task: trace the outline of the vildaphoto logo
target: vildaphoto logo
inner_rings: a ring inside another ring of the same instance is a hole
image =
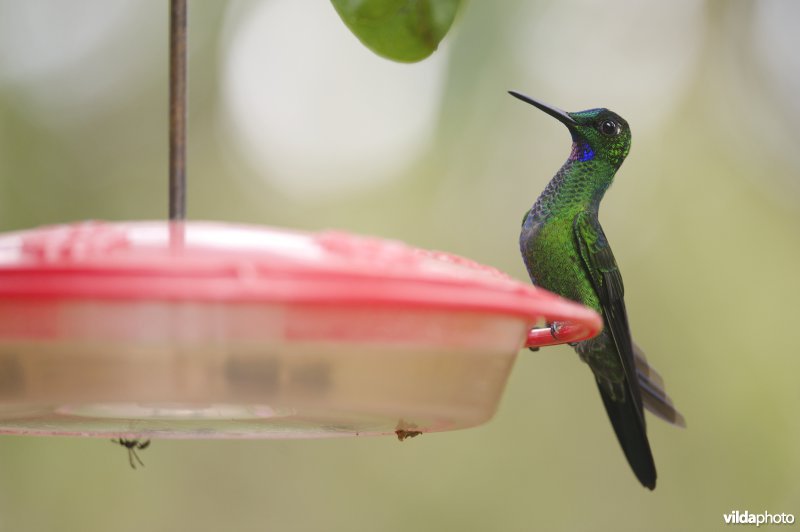
[[[775,525],[794,524],[795,520],[795,516],[790,513],[780,513],[772,514],[768,512],[756,513],[752,513],[748,511],[742,511],[735,510],[722,516],[725,524],[746,524],[758,526],[763,525]]]

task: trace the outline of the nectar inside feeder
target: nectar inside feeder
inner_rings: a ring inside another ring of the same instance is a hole
[[[412,248],[401,243],[334,232],[307,233],[259,227],[206,222],[86,223],[0,234],[0,433],[185,438],[272,438],[428,432],[464,428],[488,421],[495,411],[517,353],[522,347],[577,341],[595,335],[603,325],[597,313],[489,268],[456,256]],[[554,335],[546,323],[559,322]]]

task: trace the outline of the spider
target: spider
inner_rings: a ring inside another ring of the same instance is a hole
[[[131,468],[136,469],[134,459],[143,467],[145,466],[136,452],[138,450],[145,450],[150,444],[150,440],[141,441],[138,439],[128,439],[121,438],[110,440],[114,443],[126,448],[128,451],[129,461]]]

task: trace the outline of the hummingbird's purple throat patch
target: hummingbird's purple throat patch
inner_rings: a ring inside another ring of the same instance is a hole
[[[585,143],[574,143],[572,152],[569,159],[582,162],[591,160],[595,157],[595,153],[589,144]]]

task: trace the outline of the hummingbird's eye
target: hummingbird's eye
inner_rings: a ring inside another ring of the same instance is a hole
[[[614,136],[618,135],[621,131],[620,127],[615,121],[608,119],[602,121],[599,125],[599,129],[602,134],[608,136]]]

